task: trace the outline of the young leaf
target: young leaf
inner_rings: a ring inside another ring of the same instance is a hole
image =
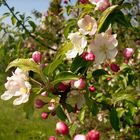
[[[7,72],[10,68],[15,67],[19,67],[24,70],[28,71],[32,71],[36,73],[37,73],[42,76],[42,72],[38,64],[36,64],[33,60],[27,59],[17,59],[13,61],[8,65],[8,66],[6,70]]]
[[[78,76],[71,72],[64,71],[62,72],[61,72],[57,75],[56,76],[54,80],[55,81],[52,81],[53,86],[54,85],[62,81],[73,80],[77,80],[80,78]]]
[[[68,118],[67,117],[64,112],[60,105],[56,108],[56,113],[59,118],[63,121],[64,121]]]
[[[116,10],[117,7],[118,9],[118,5],[114,5],[108,8],[102,13],[101,17],[98,21],[98,30],[96,31],[100,32],[103,31],[104,25],[105,27],[105,23],[109,15],[115,10]],[[109,20],[108,22],[110,22]],[[107,28],[107,27],[106,26],[106,28]],[[104,30],[105,31],[105,28]]]
[[[51,75],[54,71],[62,62],[65,56],[65,54],[72,46],[72,44],[68,42],[66,43],[61,47],[63,48],[60,48],[60,49],[56,55],[52,63],[49,64],[45,70],[44,68],[44,73],[47,75]]]
[[[84,122],[86,111],[87,108],[85,107],[84,106],[80,112],[79,116],[78,117],[81,123],[84,124]]]
[[[15,25],[16,23],[16,18],[13,16],[11,17],[12,25]]]
[[[113,128],[117,131],[119,131],[120,130],[119,125],[119,121],[118,114],[115,108],[112,108],[109,115],[110,121],[111,124]]]

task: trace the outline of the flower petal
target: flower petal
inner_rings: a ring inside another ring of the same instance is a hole
[[[12,98],[14,93],[7,91],[5,91],[4,94],[1,95],[1,99],[4,100],[8,100]]]
[[[19,105],[23,103],[26,103],[29,99],[29,94],[24,94],[18,98],[14,100],[13,104],[15,105]]]
[[[107,58],[112,59],[117,55],[118,51],[115,47],[114,49],[108,51],[107,54]]]

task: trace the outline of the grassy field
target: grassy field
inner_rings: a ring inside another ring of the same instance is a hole
[[[22,106],[13,106],[12,101],[4,101],[0,100],[0,140],[47,140],[48,136],[55,134],[55,129],[54,131],[55,123],[55,118],[51,117],[53,118],[46,120],[42,120],[40,117],[40,111],[36,111],[35,114],[31,120],[27,119],[26,120],[25,113],[23,110]],[[3,85],[5,80],[5,76],[1,74],[0,75],[0,93],[1,95],[4,91],[4,89]]]

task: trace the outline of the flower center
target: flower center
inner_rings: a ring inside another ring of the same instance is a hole
[[[21,95],[22,94],[26,94],[27,92],[27,88],[22,88],[24,87],[20,88]]]
[[[92,23],[88,23],[90,24],[86,25],[86,29],[87,31],[91,31],[92,29]]]

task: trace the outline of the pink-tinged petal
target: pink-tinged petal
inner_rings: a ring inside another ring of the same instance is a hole
[[[110,59],[113,59],[115,56],[116,58],[116,56],[118,52],[119,51],[115,48],[111,50],[110,49],[107,53],[107,57]]]
[[[84,35],[88,35],[86,34],[93,35],[96,33],[97,29],[97,24],[96,20],[92,17],[88,15],[85,15],[84,18],[83,18],[78,21],[78,25],[80,29],[79,28],[79,32],[83,34]]]
[[[79,29],[79,32],[84,35],[86,35],[90,32],[89,31],[85,31],[84,29]]]
[[[13,104],[15,105],[19,105],[23,103],[26,103],[29,99],[29,94],[24,94],[18,98],[14,100]]]
[[[14,94],[14,93],[7,91],[5,91],[4,94],[1,95],[1,99],[4,100],[8,100],[12,98]]]
[[[102,52],[98,52],[98,54],[96,51],[96,55],[94,52],[95,56],[95,62],[96,64],[100,64],[104,62],[106,58],[106,54]]]

